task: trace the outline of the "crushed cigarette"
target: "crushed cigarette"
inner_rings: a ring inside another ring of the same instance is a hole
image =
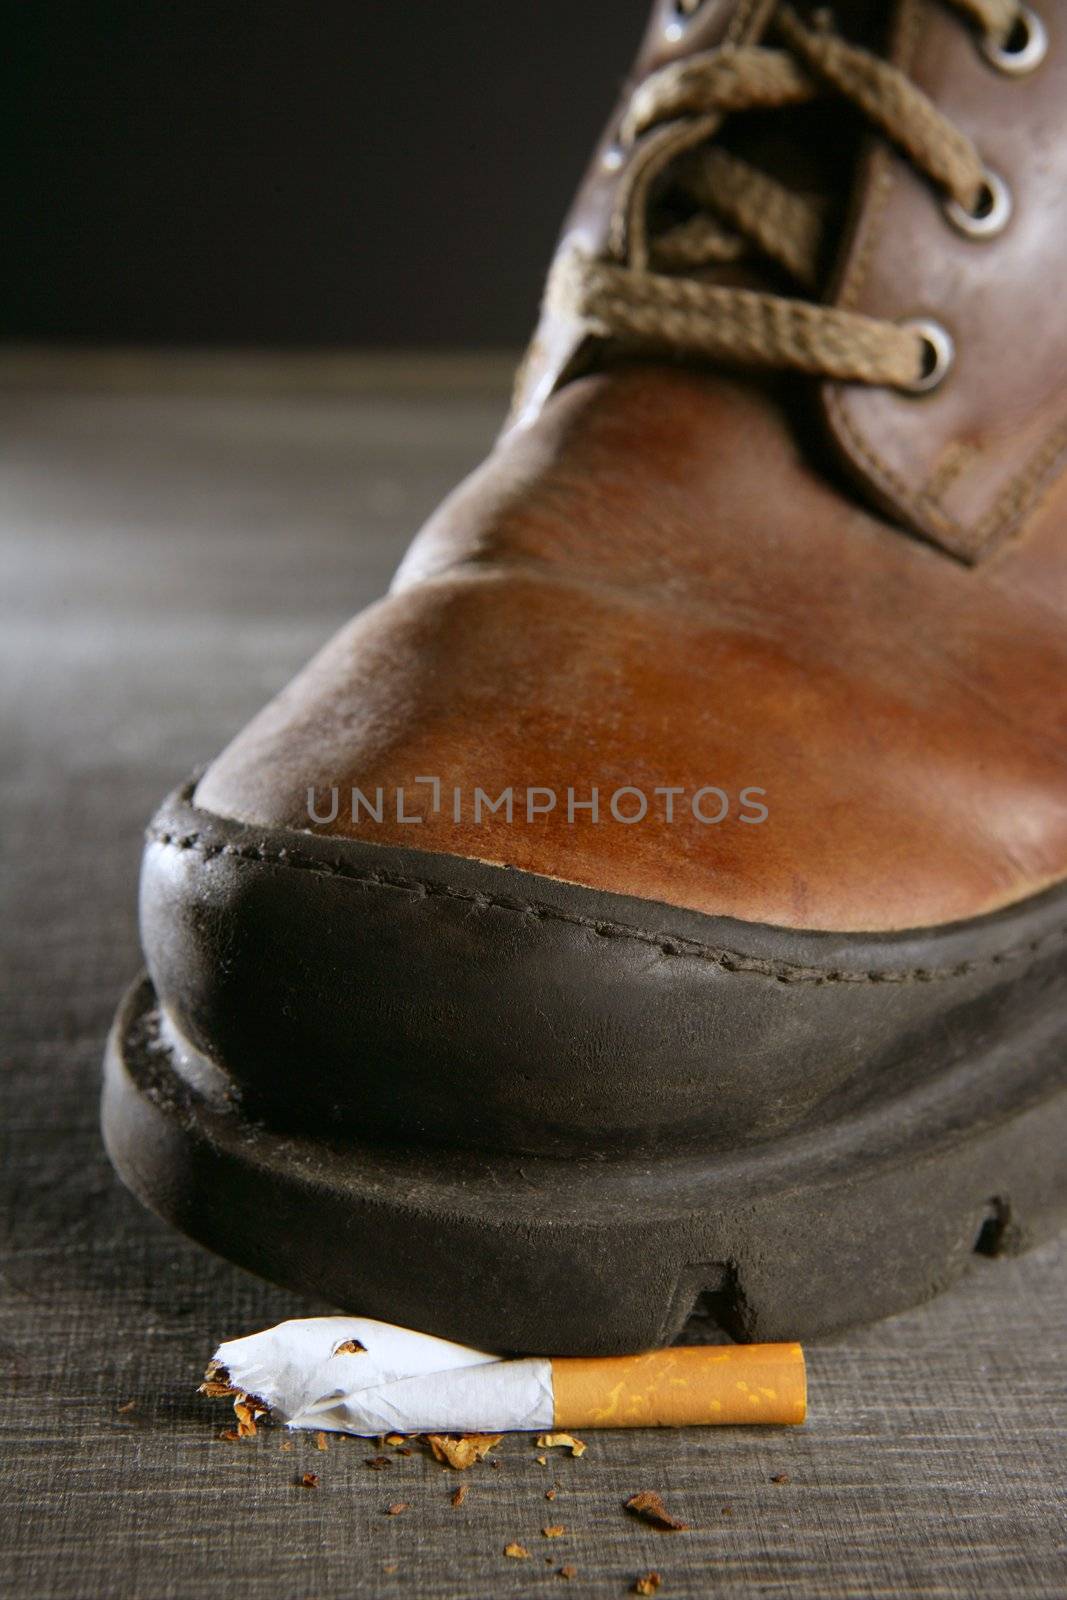
[[[457,1470],[466,1470],[479,1462],[501,1442],[502,1434],[468,1434],[457,1437],[449,1435],[429,1434],[425,1436],[436,1459]]]
[[[625,1508],[661,1531],[685,1531],[690,1525],[673,1517],[667,1510],[660,1495],[654,1491],[641,1491],[625,1501]]]
[[[652,1570],[635,1580],[632,1591],[636,1595],[645,1596],[654,1595],[660,1587],[662,1579],[658,1571]]]
[[[530,1553],[522,1544],[515,1542],[511,1542],[505,1546],[503,1552],[505,1556],[514,1559],[529,1559]]]
[[[668,1348],[632,1356],[596,1358],[503,1358],[429,1335],[365,1318],[325,1317],[294,1320],[218,1346],[201,1391],[212,1398],[230,1397],[246,1407],[241,1436],[251,1436],[261,1414],[288,1428],[355,1434],[384,1441],[419,1435],[455,1438],[520,1431],[537,1435],[540,1449],[563,1446],[579,1457],[586,1447],[578,1436],[588,1428],[802,1423],[806,1412],[804,1355],[798,1344]]]
[[[543,1358],[509,1360],[419,1332],[368,1319],[338,1316],[290,1320],[246,1337],[226,1341],[216,1349],[207,1379],[222,1386],[209,1391],[219,1397],[231,1386],[248,1392],[269,1407],[273,1422],[290,1428],[354,1434],[383,1441],[431,1434],[452,1437],[546,1428],[554,1425],[550,1362]]]
[[[542,1433],[536,1440],[537,1448],[570,1448],[572,1456],[581,1457],[588,1448],[584,1442],[568,1433],[560,1432]]]

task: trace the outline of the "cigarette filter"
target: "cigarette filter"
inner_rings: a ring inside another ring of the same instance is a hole
[[[806,1416],[806,1374],[803,1350],[797,1343],[675,1347],[640,1355],[609,1358],[554,1358],[551,1364],[555,1427],[564,1429],[754,1423],[800,1424]]]
[[[296,1320],[218,1346],[212,1369],[236,1390],[254,1397],[288,1427],[375,1435],[391,1432],[461,1433],[750,1423],[799,1425],[806,1417],[806,1384],[803,1351],[798,1344],[677,1347],[626,1357],[505,1359],[368,1318],[328,1317]]]

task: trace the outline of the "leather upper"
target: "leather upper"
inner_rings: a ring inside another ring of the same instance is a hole
[[[1067,362],[1067,296],[1063,291],[1062,246],[1067,230],[1067,0],[1037,0],[1050,45],[1037,70],[1019,78],[996,70],[982,53],[976,33],[945,0],[900,0],[889,33],[889,56],[975,144],[1011,194],[1012,214],[1004,231],[984,241],[966,237],[950,226],[941,199],[883,139],[871,137],[862,162],[827,299],[840,307],[891,320],[932,318],[946,328],[956,345],[953,369],[939,388],[920,397],[859,385],[822,385],[823,437],[846,466],[857,490],[901,524],[967,561],[980,558],[1018,528],[1067,463],[1067,412],[1062,381]],[[616,163],[616,134],[634,85],[669,60],[716,46],[757,42],[773,10],[772,0],[704,0],[687,23],[673,0],[657,0],[633,71],[582,182],[561,237],[560,250],[576,245],[593,254],[612,253],[624,219],[627,164]],[[583,358],[583,336],[573,321],[546,313],[541,319],[516,393],[515,416],[526,423]],[[846,35],[854,12],[870,9],[852,4],[839,11]]]
[[[352,824],[345,805],[327,830],[454,853],[741,919],[811,929],[896,929],[970,918],[1028,896],[1067,875],[1067,546],[1062,498],[1047,499],[1023,538],[969,569],[854,503],[799,447],[781,403],[758,385],[641,366],[573,382],[551,400],[535,426],[511,434],[432,519],[408,555],[391,596],[350,624],[237,738],[200,781],[197,804],[241,820],[308,828],[307,789],[410,785],[404,809],[424,821]],[[529,824],[486,814],[480,824],[432,811],[423,775],[495,796],[505,786],[675,785],[764,788],[769,818],[760,824],[568,822],[560,809]]]
[[[1031,75],[1015,77],[993,70],[958,17],[937,0],[902,6],[892,58],[976,144],[1011,196],[1012,214],[1003,232],[986,240],[968,238],[951,227],[940,200],[883,141],[872,150],[838,280],[836,303],[885,319],[933,317],[948,330],[955,344],[954,367],[940,387],[920,398],[858,385],[827,385],[824,396],[827,429],[861,490],[898,520],[966,560],[981,558],[1025,525],[1029,512],[1067,464],[1067,301],[1063,277],[1063,244],[1067,234],[1067,7],[1059,0],[1039,0],[1050,41],[1047,57]]]
[[[1008,81],[988,68],[962,22],[933,0],[906,0],[895,34],[894,55],[975,138],[1016,190],[1015,216],[1002,237],[980,244],[951,233],[937,201],[897,156],[874,154],[860,183],[835,289],[839,301],[879,316],[934,315],[950,326],[960,354],[944,386],[921,398],[851,386],[751,380],[642,362],[579,377],[577,329],[543,322],[524,370],[515,422],[486,464],[449,499],[416,540],[387,599],[351,623],[229,747],[200,781],[197,804],[241,821],[341,833],[460,855],[735,919],[817,931],[892,930],[967,920],[1026,898],[1067,877],[1067,506],[1059,436],[1067,333],[1056,251],[1067,217],[1067,91],[1059,0],[1049,16],[1050,57],[1030,80]],[[469,796],[534,785],[606,796],[619,787],[761,789],[769,816],[758,826],[653,815],[634,825],[556,810],[530,821],[433,809],[426,775]],[[674,52],[750,36],[767,6],[709,0],[685,27],[673,5],[656,7],[637,76]],[[611,122],[563,237],[603,247],[615,204]],[[351,820],[346,794],[381,786],[420,822]],[[336,786],[344,797],[335,820],[313,822],[307,800]]]

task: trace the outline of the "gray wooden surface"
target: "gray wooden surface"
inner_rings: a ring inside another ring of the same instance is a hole
[[[99,1059],[115,999],[138,965],[135,888],[142,825],[161,794],[214,751],[350,612],[381,592],[412,528],[488,444],[501,411],[505,375],[499,363],[64,360],[9,356],[0,363],[3,570],[4,1054],[2,1125],[0,1592],[32,1596],[357,1596],[466,1600],[543,1594],[620,1595],[649,1567],[662,1573],[661,1597],[1067,1596],[1064,1471],[1067,1448],[1067,1251],[1062,1240],[1020,1261],[977,1261],[970,1277],[932,1306],[810,1351],[811,1415],[804,1430],[595,1435],[583,1460],[553,1454],[542,1468],[527,1437],[507,1440],[498,1461],[460,1477],[417,1452],[376,1473],[366,1444],[340,1440],[324,1455],[303,1437],[288,1451],[277,1431],[239,1445],[218,1440],[223,1412],[194,1394],[199,1372],[216,1341],[312,1308],[206,1255],[146,1215],[112,1178],[97,1137]],[[661,1536],[621,1511],[624,1496],[654,1487],[692,1531]],[[529,1561],[502,1556],[512,1539],[529,1546]],[[567,1536],[549,1543],[538,1530],[562,1522]],[[471,1487],[460,1509],[449,1498],[461,1480]],[[317,1472],[318,1488],[297,1487],[302,1472]]]

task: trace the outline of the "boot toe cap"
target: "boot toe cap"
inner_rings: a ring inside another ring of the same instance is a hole
[[[968,925],[887,935],[804,933],[719,918],[464,858],[231,821],[194,805],[189,789],[168,800],[152,827],[143,873],[142,921],[149,968],[164,1010],[178,1031],[228,1076],[251,1110],[276,1126],[547,1155],[732,1149],[768,1139],[907,1090],[973,1052],[977,1031],[1048,996],[1048,970],[1062,971],[1062,909],[1056,896],[1039,898],[1025,913],[1001,913]]]

